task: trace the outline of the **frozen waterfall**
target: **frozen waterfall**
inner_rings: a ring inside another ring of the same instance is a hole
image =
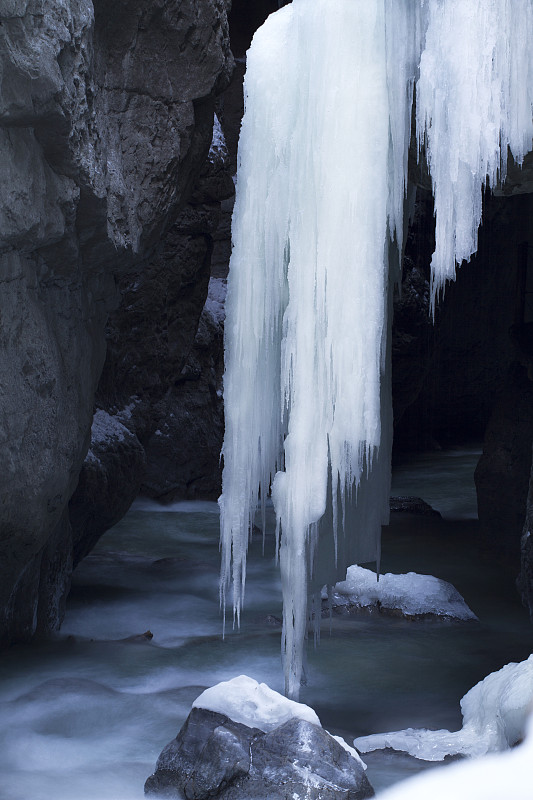
[[[408,151],[415,81],[418,138],[430,165],[436,203],[437,243],[432,265],[434,293],[455,273],[455,264],[475,252],[483,183],[504,176],[508,145],[518,160],[532,147],[532,61],[528,45],[532,11],[532,0],[295,0],[272,15],[256,34],[248,55],[230,272],[226,305],[225,429],[223,487],[221,499],[222,603],[232,584],[234,621],[239,621],[244,596],[247,544],[256,508],[272,492],[278,524],[278,546],[284,598],[283,640],[286,692],[298,698],[311,593],[343,579],[349,564],[379,561],[381,524],[387,522],[392,422],[390,387],[390,332],[391,288],[398,276],[405,218]]]

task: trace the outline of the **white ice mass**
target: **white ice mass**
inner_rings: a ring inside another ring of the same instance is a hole
[[[347,571],[346,580],[336,584],[331,592],[330,601],[336,608],[343,605],[364,608],[380,607],[385,610],[398,612],[407,617],[432,615],[447,619],[476,621],[476,617],[454,586],[447,582],[433,576],[414,573],[400,574],[387,573],[380,576],[379,581],[375,572],[353,564]]]
[[[272,15],[256,34],[248,55],[231,259],[226,308],[224,393],[226,420],[221,518],[222,571],[221,598],[223,605],[232,584],[234,620],[239,621],[244,594],[248,537],[257,506],[271,491],[277,516],[284,603],[283,646],[287,694],[298,698],[310,594],[343,578],[348,564],[380,560],[380,527],[388,518],[391,428],[390,361],[390,298],[402,250],[412,100],[416,81],[417,132],[432,174],[438,240],[432,264],[434,292],[454,275],[456,261],[469,258],[476,248],[483,184],[504,176],[509,146],[518,162],[531,147],[533,74],[532,0],[295,0]]]
[[[221,682],[207,689],[193,702],[192,706],[224,714],[239,723],[268,732],[296,717],[321,727],[320,721],[315,711],[307,705],[290,700],[272,689],[266,683],[259,683],[244,674],[230,680]]]
[[[529,721],[527,735],[525,741],[511,751],[491,755],[477,760],[458,763],[424,772],[409,780],[402,782],[378,795],[379,800],[451,800],[503,800],[530,800],[532,795],[531,782],[531,765],[533,761],[533,718]]]
[[[474,686],[461,700],[463,725],[460,731],[413,729],[356,738],[353,745],[360,751],[364,753],[379,749],[390,748],[408,753],[417,758],[429,761],[440,761],[451,754],[475,757],[507,749],[524,739],[528,716],[533,709],[533,655],[523,662],[508,664],[498,671],[491,674]]]

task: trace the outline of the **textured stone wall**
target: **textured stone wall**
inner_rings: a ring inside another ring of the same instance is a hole
[[[215,95],[228,82],[232,66],[225,3],[221,0],[112,0],[4,0],[0,8],[0,390],[0,640],[4,642],[47,632],[58,626],[70,577],[73,545],[67,504],[78,483],[78,475],[89,444],[95,392],[106,354],[104,331],[108,313],[121,302],[116,285],[134,264],[145,264],[183,206],[209,150]]]

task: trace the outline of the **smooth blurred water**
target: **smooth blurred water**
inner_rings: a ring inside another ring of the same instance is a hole
[[[164,508],[141,500],[78,567],[62,633],[52,642],[10,649],[0,661],[0,751],[0,800],[141,800],[144,784],[163,746],[174,737],[188,714],[192,701],[206,686],[245,673],[281,691],[280,637],[281,595],[272,533],[266,533],[264,558],[262,534],[254,534],[249,558],[246,604],[241,631],[233,631],[230,618],[223,642],[218,591],[218,509],[215,503],[186,503]],[[325,620],[319,648],[309,647],[307,679],[300,698],[315,708],[327,730],[347,737],[413,726],[459,728],[459,699],[475,682],[506,663],[526,658],[533,649],[533,631],[514,591],[512,573],[479,561],[475,545],[476,520],[468,518],[456,521],[397,514],[383,534],[383,570],[430,572],[453,582],[480,619],[479,625],[408,621],[376,615]],[[417,494],[435,505],[438,492],[462,499],[468,471],[472,498],[472,475],[476,457],[464,453],[459,457],[440,453],[401,469],[401,494]],[[365,755],[370,780],[377,790],[428,766],[407,756],[386,752]],[[123,641],[148,630],[154,639]],[[460,463],[454,483],[449,465]]]

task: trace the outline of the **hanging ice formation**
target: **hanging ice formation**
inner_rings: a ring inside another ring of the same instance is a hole
[[[231,259],[226,308],[225,428],[223,490],[221,498],[222,602],[232,583],[234,618],[239,621],[244,592],[248,537],[257,506],[271,490],[277,518],[283,591],[283,646],[287,694],[298,697],[310,594],[318,588],[344,578],[347,565],[379,560],[381,524],[388,520],[391,426],[389,335],[390,293],[402,247],[413,88],[416,82],[417,132],[431,171],[435,196],[437,239],[432,265],[433,295],[455,272],[455,264],[476,251],[483,182],[504,177],[508,145],[519,162],[531,147],[533,67],[528,40],[532,33],[532,0],[295,0],[272,15],[256,34],[248,55]]]

